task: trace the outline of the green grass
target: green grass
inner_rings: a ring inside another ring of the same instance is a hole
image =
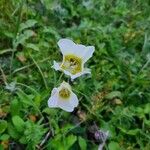
[[[150,150],[150,16],[149,14],[150,4],[149,0],[86,0],[78,0],[74,1],[64,0],[58,0],[54,1],[50,0],[1,0],[0,3],[0,145],[0,149],[27,149],[32,150],[37,149],[60,150],[74,150],[78,149],[85,150],[97,150],[100,143],[94,136],[96,130],[108,130],[110,134],[104,149],[109,150]],[[95,51],[93,57],[88,61],[87,66],[92,69],[92,77],[86,76],[76,79],[72,84],[73,91],[75,92],[80,100],[78,107],[71,114],[59,109],[50,109],[47,105],[47,101],[53,88],[59,85],[63,80],[68,81],[68,77],[63,74],[52,69],[53,60],[61,61],[62,57],[59,49],[57,43],[60,38],[69,38],[78,43],[95,46]]]

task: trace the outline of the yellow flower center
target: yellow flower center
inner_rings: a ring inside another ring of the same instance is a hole
[[[59,92],[59,96],[64,99],[68,99],[70,96],[71,92],[66,88],[62,88]]]
[[[61,66],[62,69],[68,71],[72,74],[73,74],[73,75],[78,73],[82,71],[82,59],[76,56],[72,55],[66,55],[65,57],[64,55],[64,60]]]

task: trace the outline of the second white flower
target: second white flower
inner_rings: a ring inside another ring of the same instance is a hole
[[[60,86],[58,88],[54,88],[51,93],[51,96],[48,101],[48,106],[51,108],[56,108],[58,107],[68,112],[72,112],[73,111],[76,106],[77,108],[79,101],[78,103],[78,99],[75,93],[72,92],[71,87],[67,82],[62,82]]]

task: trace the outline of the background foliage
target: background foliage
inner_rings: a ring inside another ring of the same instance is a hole
[[[109,131],[110,135],[105,146],[105,150],[150,150],[150,64],[150,0],[74,0],[76,1],[67,0],[0,0],[0,84],[0,149],[38,149],[61,150],[73,150],[77,149],[86,150],[86,149],[93,150],[97,149],[100,142],[94,135],[97,130],[101,129],[105,131]],[[76,92],[80,100],[78,108],[72,113],[67,113],[58,109],[49,109],[47,106],[47,101],[50,95],[52,88],[58,86],[63,80],[68,78],[59,72],[56,73],[51,67],[54,60],[61,60],[61,55],[56,42],[61,38],[69,38],[78,43],[95,46],[94,56],[88,61],[88,65],[92,70],[92,77],[82,77],[78,79],[72,84],[74,92]]]

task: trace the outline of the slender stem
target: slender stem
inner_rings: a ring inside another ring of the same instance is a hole
[[[73,127],[68,130],[63,134],[64,136],[70,132],[72,130],[76,128],[86,121],[85,119],[84,121],[82,121],[77,124]]]
[[[146,62],[139,72],[140,73],[141,72],[148,66],[150,62],[150,58],[148,58],[147,62]]]
[[[20,5],[19,14],[17,22],[15,35],[14,38],[14,42],[16,40],[19,29],[20,24],[21,20],[21,16],[23,4],[24,4],[24,0],[22,0],[22,1]],[[12,73],[13,61],[16,49],[17,48],[13,45],[15,44],[13,42],[12,56],[11,55],[10,69],[10,76]]]
[[[38,95],[40,94],[34,89],[29,86],[22,83],[18,83],[17,81],[16,85],[19,85],[27,88],[34,92],[37,96]]]
[[[12,74],[14,74],[18,72],[33,66],[36,64],[34,63],[32,63],[32,64],[24,66],[15,70],[14,70]],[[50,59],[50,57],[48,57],[44,59],[36,63],[41,63],[46,61]]]
[[[0,50],[0,55],[2,55],[6,53],[8,53],[14,51],[10,48],[8,49]]]
[[[50,130],[46,135],[44,139],[42,141],[39,146],[42,147],[49,137],[51,133]]]
[[[62,72],[58,80],[60,82],[63,76],[63,74]]]
[[[48,87],[45,79],[41,69],[38,64],[31,55],[30,56],[37,68],[38,68],[39,72],[40,73],[44,83],[46,89],[48,89]]]

